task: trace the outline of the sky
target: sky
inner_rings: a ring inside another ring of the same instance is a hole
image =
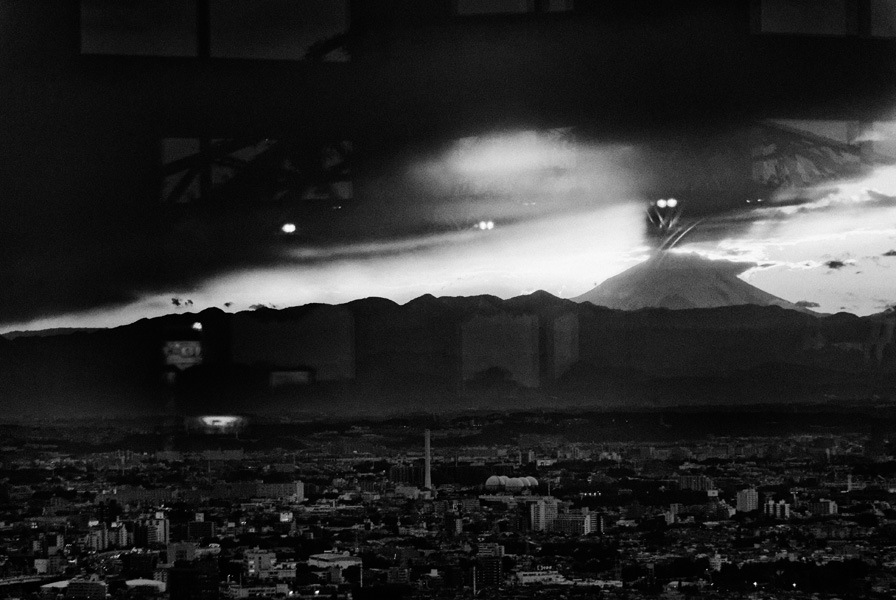
[[[499,132],[457,140],[439,152],[422,155],[403,164],[397,181],[373,183],[388,208],[371,201],[367,210],[390,210],[408,219],[430,219],[438,225],[434,231],[339,241],[317,241],[300,236],[304,223],[298,222],[295,236],[274,231],[281,222],[267,218],[268,235],[254,231],[251,244],[263,246],[245,266],[227,259],[207,271],[187,269],[181,282],[133,293],[130,301],[105,303],[92,310],[63,311],[37,318],[4,324],[2,331],[64,327],[107,327],[174,312],[196,312],[211,306],[234,312],[260,305],[283,307],[319,302],[336,304],[374,295],[403,303],[421,295],[450,296],[489,294],[506,298],[541,290],[570,299],[647,258],[654,244],[645,225],[645,211],[653,201],[639,157],[646,153],[636,146],[583,141],[568,130]],[[874,314],[896,304],[896,166],[883,164],[858,178],[828,181],[818,187],[787,191],[705,212],[689,220],[688,199],[680,199],[684,222],[698,224],[673,250],[697,253],[712,259],[754,263],[741,277],[761,289],[826,314],[845,311],[860,315]],[[190,221],[167,232],[168,243],[198,257],[219,251],[220,240],[233,239],[230,222],[212,217]],[[890,153],[896,127],[881,122],[867,132],[878,151]],[[804,130],[824,128],[826,124],[803,124]],[[356,218],[375,218],[362,210]]]
[[[638,134],[612,136],[549,124],[537,129],[477,123],[478,130],[432,144],[405,148],[386,161],[373,161],[355,183],[355,198],[310,216],[281,202],[220,208],[195,206],[161,207],[153,170],[160,145],[150,119],[138,123],[140,110],[162,104],[170,89],[130,110],[129,80],[142,81],[137,71],[80,78],[81,63],[61,61],[51,43],[67,43],[65,22],[49,33],[38,27],[40,11],[27,3],[0,4],[0,68],[13,84],[0,87],[0,195],[5,209],[0,220],[0,279],[6,286],[0,297],[0,332],[63,327],[111,327],[174,312],[197,312],[210,306],[236,312],[260,305],[284,307],[314,302],[341,303],[375,295],[403,303],[424,294],[447,296],[489,294],[505,298],[540,290],[571,299],[645,259],[657,242],[646,226],[645,211],[659,199],[676,193],[685,223],[696,225],[674,250],[756,264],[740,276],[758,288],[825,313],[875,314],[896,302],[896,167],[883,165],[860,176],[829,179],[815,187],[751,198],[729,185],[717,197],[692,198],[664,188],[675,172],[662,164],[675,131],[653,131],[654,123],[626,122]],[[210,54],[216,57],[301,59],[309,44],[341,32],[346,22],[346,3],[327,0],[214,0]],[[192,14],[180,0],[135,0],[127,6],[107,0],[81,1],[79,50],[106,65],[104,55],[116,53],[176,57],[196,54]],[[514,78],[512,57],[521,55],[529,75],[578,80],[583,72],[544,59],[567,55],[556,41],[511,39],[510,49],[490,48],[488,39],[474,37],[461,62],[478,69],[466,78],[484,85],[497,76],[512,81],[500,97],[514,103],[508,110],[536,122],[581,108],[575,102],[553,109],[554,94],[537,96],[531,107],[513,95],[543,83]],[[690,176],[725,179],[729,130],[691,141]],[[736,130],[740,104],[716,89],[705,89],[711,101],[730,102],[731,122],[725,122],[725,104],[710,122],[686,106],[695,96],[668,105],[705,130],[718,123]],[[896,106],[859,134],[883,155],[896,158]],[[842,142],[854,135],[849,123],[788,122],[788,126]],[[410,96],[394,104],[428,114],[414,102],[443,106],[433,93],[401,82],[391,80]],[[440,56],[434,72],[466,82],[449,57]],[[720,50],[707,38],[694,55],[711,66]],[[443,119],[474,113],[487,99],[475,98]],[[578,48],[584,65],[606,66],[584,47]],[[683,69],[675,91],[687,92],[690,71]],[[624,80],[652,92],[637,73]],[[471,54],[482,49],[496,51],[492,60]],[[553,10],[566,10],[570,3],[552,1]],[[502,7],[530,4],[493,0]]]
[[[741,278],[765,291],[823,313],[848,312],[861,315],[878,313],[896,305],[896,167],[880,167],[867,177],[854,181],[844,181],[820,192],[816,200],[796,205],[776,205],[774,197],[761,207],[751,208],[736,217],[749,223],[738,235],[722,236],[717,240],[683,243],[679,249],[719,260],[741,259],[757,265],[744,273]],[[780,201],[785,202],[788,198],[782,194]]]

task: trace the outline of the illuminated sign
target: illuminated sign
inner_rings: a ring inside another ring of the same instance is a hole
[[[179,341],[166,341],[163,347],[163,353],[165,357],[165,364],[183,370],[202,363],[202,349],[201,342],[197,340],[181,340]]]

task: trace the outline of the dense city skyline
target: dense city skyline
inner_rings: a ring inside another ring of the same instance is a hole
[[[889,600],[896,593],[896,1],[868,0],[0,0],[0,597],[36,600],[379,600],[688,600]]]

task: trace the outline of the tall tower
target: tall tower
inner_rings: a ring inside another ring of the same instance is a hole
[[[431,463],[431,433],[429,429],[425,429],[425,465],[424,488],[428,490],[432,490]]]

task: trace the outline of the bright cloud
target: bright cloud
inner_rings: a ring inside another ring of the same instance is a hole
[[[880,258],[896,241],[896,166],[880,167],[865,179],[840,183],[827,190],[817,190],[817,199],[801,205],[771,206],[755,209],[744,216],[754,220],[745,234],[716,241],[683,244],[683,250],[696,251],[708,257],[747,260],[759,265],[741,275],[745,280],[771,293],[792,301],[809,300],[820,304],[819,310],[825,312],[847,311],[862,315],[878,312],[888,303],[896,302],[896,268]]]
[[[507,298],[540,289],[561,297],[575,297],[647,257],[648,249],[644,230],[646,205],[636,186],[640,175],[629,171],[626,160],[631,148],[594,146],[574,141],[564,129],[546,134],[520,133],[463,140],[442,154],[409,167],[410,176],[429,194],[458,200],[435,203],[439,224],[456,223],[441,233],[402,239],[325,245],[283,246],[280,259],[271,265],[217,276],[188,289],[165,290],[125,306],[75,314],[67,314],[4,328],[106,327],[171,313],[171,297],[191,299],[193,312],[214,306],[241,311],[258,304],[286,307],[314,302],[339,303],[376,295],[402,303],[424,294],[449,295],[489,294]],[[676,249],[713,258],[757,264],[740,276],[763,290],[791,301],[818,305],[818,311],[871,314],[896,301],[896,260],[885,255],[896,247],[896,166],[879,168],[865,178],[799,193],[806,203],[784,193],[733,215],[708,219],[699,225],[696,238],[684,238]],[[495,223],[491,229],[474,226],[482,220]]]
[[[188,298],[193,301],[190,311],[232,303],[228,310],[245,310],[256,304],[284,307],[316,302],[337,304],[375,295],[403,303],[427,293],[442,296],[489,294],[506,298],[541,289],[563,298],[582,294],[596,284],[646,258],[641,204],[627,203],[504,226],[497,225],[493,230],[469,230],[406,241],[384,242],[321,248],[287,249],[279,266],[226,274],[190,290],[175,290],[150,297],[125,307],[75,315],[64,315],[30,323],[27,327],[38,329],[62,326],[99,327],[113,326],[172,312],[171,297]]]

